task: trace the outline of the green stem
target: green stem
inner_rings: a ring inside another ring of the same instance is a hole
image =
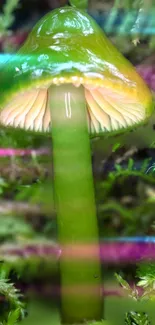
[[[81,323],[86,320],[98,320],[102,318],[101,276],[101,270],[100,266],[98,229],[95,204],[91,160],[90,143],[87,124],[86,111],[86,107],[83,87],[77,88],[70,84],[59,86],[51,86],[49,90],[49,103],[51,112],[52,126],[53,153],[54,173],[54,181],[55,199],[57,212],[58,230],[59,241],[62,248],[62,252],[60,264],[61,282],[61,299],[62,321],[65,323]],[[91,259],[81,258],[87,245],[88,249],[87,256],[90,252],[90,245],[94,246],[91,252]]]

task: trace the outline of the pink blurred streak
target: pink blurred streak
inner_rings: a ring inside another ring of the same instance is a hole
[[[45,297],[60,297],[60,293],[61,289],[60,284],[52,284],[50,283],[34,284],[31,283],[27,285],[20,285],[20,290],[35,293]],[[101,292],[101,296],[105,297],[112,296],[124,297],[128,297],[128,294],[125,289],[118,284],[113,282],[111,284],[110,280],[109,282],[106,282],[98,288]],[[95,290],[90,286],[84,285],[80,286],[80,291],[79,289],[79,285],[70,287],[72,286],[65,287],[65,293],[70,294],[74,294],[81,295],[85,294],[87,295]],[[129,283],[132,291],[133,288],[137,290],[138,294],[138,297],[142,295],[144,291],[143,289],[135,285],[135,283]]]
[[[135,263],[141,260],[155,260],[155,243],[140,242],[134,243],[136,242],[105,242],[100,245],[100,254],[102,262],[105,263],[113,264],[122,263],[130,264]],[[68,259],[76,260],[77,259],[89,260],[93,260],[96,258],[97,250],[97,246],[88,244],[88,245],[84,244],[86,245],[75,245],[72,247],[67,246],[62,248],[62,252],[63,258]]]
[[[99,248],[95,245],[85,244],[80,244],[72,246],[65,246],[61,247],[55,244],[51,243],[46,244],[44,243],[39,244],[31,243],[33,244],[17,245],[7,245],[5,244],[0,246],[0,257],[4,256],[8,258],[12,256],[19,258],[27,258],[35,256],[42,258],[47,259],[51,258],[57,261],[62,257],[66,259],[76,261],[80,260],[91,261],[95,259]],[[146,261],[150,260],[155,261],[155,242],[115,242],[105,242],[101,243],[100,248],[100,253],[101,259],[104,264],[134,264],[140,261]]]
[[[34,149],[21,149],[5,148],[0,148],[0,157],[5,157],[20,156],[33,155],[31,156],[36,155],[47,155],[51,152],[50,151],[48,148]]]
[[[21,285],[19,286],[20,290],[35,293],[45,297],[59,297],[60,295],[60,285],[52,284],[46,283],[48,284],[31,284],[33,283],[26,285]],[[106,296],[116,296],[123,297],[127,296],[126,291],[121,287],[119,285],[111,284],[109,285],[108,283],[103,286],[102,285],[100,289],[101,291],[101,295]],[[89,291],[89,289],[87,286],[83,286],[83,289],[82,289],[86,294],[87,287],[88,289],[87,295]],[[137,287],[136,288],[141,296],[143,291]],[[75,293],[77,289],[77,293],[78,291],[78,290],[76,286],[74,286]],[[71,292],[72,289],[69,288],[69,292]],[[65,290],[67,291],[67,287]]]

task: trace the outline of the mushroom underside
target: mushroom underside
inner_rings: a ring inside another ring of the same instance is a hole
[[[87,85],[82,85],[84,86],[87,111],[88,125],[89,132],[92,134],[103,132],[109,132],[118,130],[132,126],[141,122],[145,119],[145,107],[128,94],[124,93],[118,93],[116,90],[99,87],[94,87]],[[36,88],[20,93],[14,97],[12,101],[4,107],[3,106],[0,115],[0,123],[7,126],[11,126],[19,128],[23,128],[29,130],[41,131],[48,132],[52,123],[52,119],[50,115],[50,111],[48,99],[48,95],[49,87],[45,88]]]

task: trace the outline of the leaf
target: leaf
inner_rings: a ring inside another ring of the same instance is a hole
[[[131,311],[127,313],[126,314],[125,321],[125,325],[150,325],[150,323],[147,313],[143,312],[139,312]]]
[[[145,287],[149,284],[148,283],[147,279],[142,279],[144,280],[140,280],[137,284],[137,286],[144,287]]]
[[[128,291],[131,291],[131,289],[129,285],[119,274],[115,273],[115,277],[116,277],[119,283],[122,287]]]
[[[9,266],[6,264],[2,264],[0,270],[0,295],[4,296],[5,298],[9,303],[10,309],[6,319],[6,315],[5,314],[5,318],[2,322],[1,325],[15,325],[19,319],[23,319],[25,315],[25,306],[24,302],[21,301],[22,296],[18,289],[16,289],[13,283],[10,283],[7,277],[10,270],[9,271]]]
[[[15,325],[17,322],[20,316],[20,308],[18,308],[15,310],[10,312],[8,316],[7,323],[7,325]]]
[[[132,170],[134,165],[134,160],[131,158],[130,157],[128,164],[128,168],[127,166],[128,170]]]
[[[115,168],[117,172],[120,172],[122,169],[121,165],[117,164],[115,164]]]

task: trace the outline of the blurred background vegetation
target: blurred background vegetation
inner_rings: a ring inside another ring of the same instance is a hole
[[[37,156],[34,151],[46,147],[50,153],[52,149],[50,136],[17,130],[0,128],[0,148],[31,149],[31,155],[0,157],[0,260],[5,262],[9,269],[7,276],[24,295],[25,299],[29,301],[28,308],[29,315],[22,324],[40,323],[59,325],[59,315],[57,310],[59,279],[58,268],[59,250],[57,240],[57,232],[56,221],[51,184],[52,176],[52,162],[49,154]],[[119,137],[107,141],[98,139],[92,140],[92,158],[100,234],[101,239],[107,237],[140,236],[155,236],[155,174],[154,123],[152,119],[147,129],[142,129],[124,137]],[[155,85],[154,81],[155,73],[154,63],[155,39],[155,20],[153,19],[155,11],[155,1],[127,0],[90,0],[88,11],[96,20],[119,50],[136,66],[141,67],[141,73],[145,78],[153,93]],[[121,265],[112,263],[103,267],[108,271],[104,284],[108,291],[110,286],[110,296],[105,299],[105,316],[113,324],[123,325],[126,311],[137,310],[147,312],[151,321],[155,324],[154,301],[154,264],[151,269],[149,262],[145,267],[140,268],[131,263]],[[25,40],[29,32],[38,19],[50,10],[68,3],[64,0],[8,0],[0,2],[0,42],[1,60],[7,59],[7,55],[16,51]],[[120,272],[129,284],[137,282],[137,278],[145,277],[152,295],[149,303],[144,301],[137,302],[132,299],[112,297],[119,291],[119,285],[114,276],[114,272]],[[1,314],[5,314],[9,308],[2,293]],[[147,67],[151,68],[147,74],[145,72]],[[153,280],[149,283],[148,274]]]

